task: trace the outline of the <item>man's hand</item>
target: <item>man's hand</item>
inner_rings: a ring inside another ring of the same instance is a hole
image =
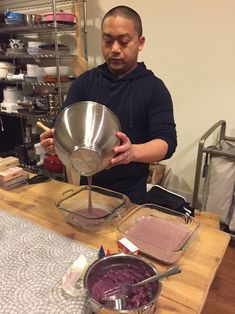
[[[43,132],[40,136],[40,142],[42,146],[47,153],[52,155],[56,155],[54,144],[54,128],[52,128],[47,131]]]
[[[130,163],[134,158],[134,147],[131,142],[129,138],[123,133],[121,132],[117,132],[116,136],[120,139],[121,143],[119,146],[114,147],[114,149],[113,149],[116,155],[112,158],[111,163],[111,165],[126,164]]]
[[[121,143],[120,145],[112,148],[116,155],[112,158],[111,162],[111,166],[122,164],[127,164],[131,162],[136,162],[149,163],[157,161],[164,159],[165,156],[168,150],[168,144],[165,140],[159,139],[154,139],[145,143],[139,144],[132,144],[129,138],[125,134],[121,132],[117,132],[116,136],[120,139]]]

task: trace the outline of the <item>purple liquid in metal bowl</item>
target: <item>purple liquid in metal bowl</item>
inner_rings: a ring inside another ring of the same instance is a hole
[[[89,289],[93,298],[98,302],[106,306],[106,302],[104,296],[105,292],[111,289],[119,286],[125,283],[136,283],[155,274],[155,273],[143,265],[122,264],[113,265],[107,266],[101,272],[96,272],[96,274],[93,274]],[[153,283],[149,283],[139,287],[133,288],[125,299],[125,307],[122,309],[135,309],[143,306],[150,302],[154,297],[158,288],[158,282]]]

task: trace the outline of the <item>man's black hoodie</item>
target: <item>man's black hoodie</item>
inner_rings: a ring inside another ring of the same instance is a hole
[[[108,68],[106,63],[101,65],[80,75],[73,83],[68,93],[65,103],[66,106],[79,101],[94,101],[103,104],[114,112],[117,116],[120,122],[122,130],[130,139],[133,144],[143,143],[155,139],[161,139],[166,141],[169,146],[165,159],[170,158],[174,152],[177,144],[172,102],[170,94],[163,82],[154,75],[152,71],[146,69],[144,63],[139,63],[135,69],[126,75],[120,78],[114,75]],[[95,174],[92,179],[92,184],[110,189],[124,194],[130,197],[131,201],[139,204],[145,202],[146,186],[146,182],[149,172],[149,165],[144,163],[132,162],[126,165],[119,165]],[[87,184],[86,178],[82,178],[81,184]]]

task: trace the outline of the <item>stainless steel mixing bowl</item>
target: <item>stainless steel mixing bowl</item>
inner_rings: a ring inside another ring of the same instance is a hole
[[[122,253],[118,254],[109,255],[97,260],[90,265],[86,271],[83,279],[84,287],[86,291],[91,307],[94,313],[99,314],[128,314],[155,314],[157,309],[157,298],[159,297],[162,287],[161,281],[156,281],[151,284],[153,288],[151,297],[150,301],[146,304],[137,308],[128,309],[116,309],[114,304],[114,308],[110,307],[110,305],[104,305],[98,302],[93,296],[92,289],[97,282],[102,279],[107,270],[111,268],[123,266],[127,266],[135,268],[138,267],[138,268],[147,270],[152,276],[158,273],[154,266],[138,256],[130,255]]]
[[[79,172],[81,175],[90,176],[110,166],[110,161],[114,155],[113,148],[121,143],[115,134],[122,129],[118,119],[114,113],[102,104],[90,101],[81,101],[73,104],[65,108],[57,117],[55,123],[55,129],[54,140],[56,153],[60,159],[67,167],[72,168]]]

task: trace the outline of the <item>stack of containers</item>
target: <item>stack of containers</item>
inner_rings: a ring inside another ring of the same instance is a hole
[[[11,189],[25,183],[29,178],[29,174],[25,171],[22,168],[18,167],[20,161],[16,158],[11,156],[10,157],[2,158],[0,160],[0,188],[9,189]]]

